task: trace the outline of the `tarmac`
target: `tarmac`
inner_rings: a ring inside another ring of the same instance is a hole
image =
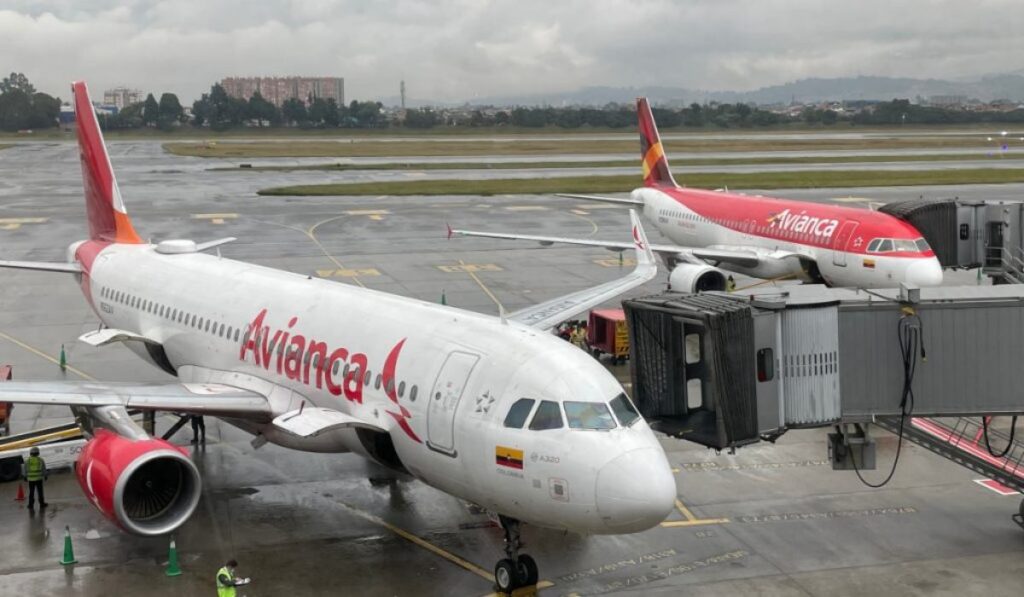
[[[540,562],[543,595],[654,594],[721,595],[1020,595],[1024,590],[1024,532],[1010,520],[1022,496],[1002,496],[976,483],[977,475],[915,446],[904,446],[895,480],[881,490],[868,489],[850,472],[833,472],[827,462],[825,430],[790,431],[775,444],[748,446],[728,455],[669,438],[662,442],[677,473],[679,504],[668,520],[656,529],[633,535],[585,537],[526,527],[526,550]],[[299,453],[269,445],[253,450],[245,433],[208,418],[206,446],[191,448],[204,477],[203,498],[195,516],[175,534],[183,576],[165,577],[168,538],[139,538],[122,533],[88,503],[71,474],[54,473],[45,487],[51,507],[33,516],[14,498],[17,484],[0,484],[0,595],[213,595],[215,571],[230,557],[240,561],[239,574],[253,578],[244,595],[490,595],[493,564],[501,557],[502,534],[486,513],[413,479],[390,472],[356,456]],[[155,143],[112,143],[113,163],[127,207],[141,235],[154,239],[239,237],[221,249],[222,255],[428,300],[496,314],[495,298],[508,311],[622,275],[616,254],[603,250],[474,239],[446,239],[444,226],[627,240],[629,221],[624,209],[544,196],[291,198],[254,195],[268,180],[319,180],[320,173],[263,173],[253,176],[208,171],[211,161],[163,155]],[[60,274],[0,271],[0,363],[12,364],[17,380],[159,381],[171,379],[121,347],[90,348],[75,339],[98,324],[72,280]],[[67,244],[85,236],[81,180],[73,144],[24,145],[0,152],[0,259],[63,260]],[[859,204],[919,197],[1012,198],[1024,196],[1024,185],[775,191],[771,195]],[[20,406],[14,413],[15,432],[70,420],[66,408]],[[885,476],[895,449],[896,437],[879,437],[878,469],[865,474],[873,482]],[[61,567],[64,527],[70,528],[78,565]],[[633,295],[661,292],[666,280],[661,276]],[[975,283],[972,271],[947,275],[949,283]],[[56,362],[63,343],[70,367],[62,373]],[[191,433],[187,425],[172,440],[188,447]],[[175,418],[162,415],[157,431],[167,430]],[[652,243],[664,240],[648,225]],[[625,380],[626,367],[612,369]]]

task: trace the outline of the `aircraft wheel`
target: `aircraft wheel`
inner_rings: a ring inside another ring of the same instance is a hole
[[[496,564],[494,576],[497,589],[501,592],[506,593],[510,593],[519,586],[519,580],[517,568],[511,559],[502,559]]]
[[[536,561],[530,556],[526,554],[520,554],[517,560],[517,571],[520,582],[520,586],[532,586],[536,585],[539,579],[539,570]]]

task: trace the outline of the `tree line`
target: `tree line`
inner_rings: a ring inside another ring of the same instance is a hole
[[[134,129],[148,127],[171,131],[182,126],[205,127],[218,131],[247,127],[347,128],[359,129],[397,127],[428,129],[440,126],[454,127],[591,128],[627,128],[635,126],[636,116],[633,108],[612,103],[603,107],[518,107],[506,109],[442,110],[419,108],[388,115],[380,102],[351,101],[347,106],[325,98],[288,99],[279,108],[256,92],[248,100],[230,97],[221,85],[216,84],[193,103],[190,117],[175,94],[147,95],[145,101],[130,105],[114,114],[98,114],[102,129]],[[841,124],[886,126],[890,125],[1000,123],[1024,123],[1024,110],[1000,111],[980,111],[917,105],[904,98],[885,102],[855,102],[847,112],[808,106],[792,114],[775,112],[741,103],[692,104],[682,108],[652,108],[659,128],[746,128],[801,124],[826,127]],[[37,91],[23,73],[12,73],[0,81],[0,130],[14,131],[57,127],[61,103],[59,99]]]
[[[23,73],[12,73],[0,81],[0,130],[12,132],[29,129],[41,129],[56,126],[59,116],[61,103],[59,99],[37,91]]]

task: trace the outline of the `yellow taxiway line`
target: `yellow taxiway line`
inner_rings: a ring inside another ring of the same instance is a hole
[[[716,524],[721,524],[730,522],[728,518],[706,519],[699,519],[683,504],[681,500],[676,499],[675,504],[676,508],[685,519],[681,521],[667,521],[660,523],[660,527],[671,528],[697,526]]]
[[[51,362],[56,365],[60,366],[59,360],[48,354],[1,331],[0,332],[0,337],[42,358]],[[98,381],[97,379],[69,365],[65,365],[65,369],[89,381]]]

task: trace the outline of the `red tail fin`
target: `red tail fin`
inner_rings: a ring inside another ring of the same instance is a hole
[[[72,84],[76,121],[87,213],[91,240],[119,243],[142,244],[141,240],[135,231],[125,209],[110,162],[100,128],[84,82],[79,81]]]
[[[645,186],[678,186],[672,177],[659,135],[647,98],[637,98],[637,112],[639,123],[643,174]]]

